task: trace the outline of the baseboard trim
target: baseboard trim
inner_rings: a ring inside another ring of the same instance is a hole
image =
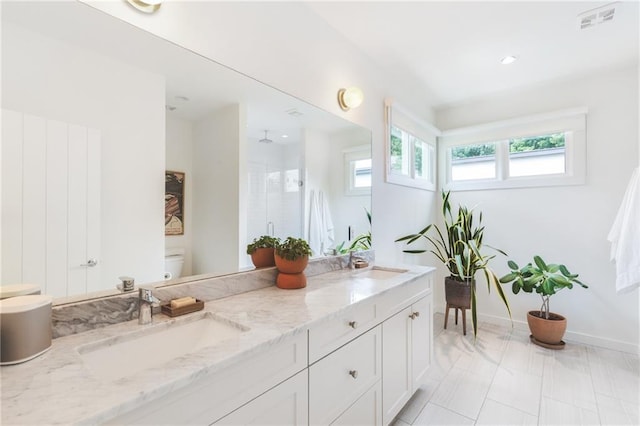
[[[640,355],[640,345],[612,339],[609,339],[583,333],[573,332],[568,330],[565,334],[564,340],[566,341],[604,348],[622,352]],[[481,321],[496,325],[516,328],[514,329],[528,331],[528,325],[526,321],[518,320],[511,321],[507,318],[483,314],[479,314],[477,318]],[[437,313],[443,314],[442,311]]]

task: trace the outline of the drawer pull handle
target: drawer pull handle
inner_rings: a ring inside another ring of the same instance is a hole
[[[350,375],[355,379],[357,378],[358,374],[357,370],[350,370],[349,372],[349,376]]]
[[[356,329],[358,327],[358,323],[355,321],[350,321],[348,324],[351,328]]]

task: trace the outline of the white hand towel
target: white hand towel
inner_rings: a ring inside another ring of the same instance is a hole
[[[640,168],[635,168],[613,225],[607,237],[611,244],[611,260],[616,262],[616,292],[620,294],[629,292],[636,288],[640,287]]]
[[[319,195],[321,207],[321,216],[322,230],[321,228],[322,236],[322,248],[323,252],[329,249],[333,244],[335,240],[334,230],[334,226],[332,221],[331,214],[329,207],[329,203],[327,199],[324,195],[320,190]]]

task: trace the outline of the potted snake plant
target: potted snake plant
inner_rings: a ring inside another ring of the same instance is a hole
[[[275,260],[274,256],[275,248],[281,240],[279,238],[265,235],[253,240],[253,242],[247,245],[246,253],[250,255],[252,262],[256,268],[275,266]]]
[[[511,312],[507,299],[496,275],[489,266],[489,261],[496,256],[484,253],[485,246],[505,255],[503,251],[484,244],[484,226],[482,226],[482,212],[476,216],[474,211],[464,206],[460,206],[454,215],[450,200],[450,192],[442,191],[442,212],[444,219],[444,227],[440,227],[436,224],[430,224],[417,233],[398,238],[396,242],[405,242],[408,246],[424,238],[432,249],[404,249],[404,253],[423,253],[429,251],[434,255],[446,266],[450,275],[445,278],[445,295],[447,306],[445,321],[445,329],[447,324],[449,307],[456,309],[456,323],[457,321],[457,308],[462,309],[464,323],[466,309],[470,309],[471,313],[474,336],[477,336],[477,315],[476,274],[481,271],[485,277],[489,292],[493,286],[504,304],[511,318]],[[466,335],[466,325],[463,331]]]
[[[531,333],[531,341],[541,346],[552,349],[562,349],[565,344],[562,339],[566,330],[567,321],[565,317],[559,314],[550,312],[549,304],[551,296],[564,289],[572,289],[576,284],[584,288],[589,288],[578,279],[578,274],[572,274],[565,265],[546,263],[541,257],[536,255],[533,259],[533,263],[529,263],[521,268],[510,259],[507,264],[512,271],[500,278],[500,282],[504,284],[512,283],[512,293],[517,294],[521,291],[528,293],[538,293],[542,299],[542,304],[539,310],[528,311],[527,320]]]

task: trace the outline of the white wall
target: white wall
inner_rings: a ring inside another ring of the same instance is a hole
[[[516,92],[511,92],[472,103],[437,111],[437,124],[442,130],[577,106],[587,106],[589,110],[587,120],[587,184],[576,186],[458,192],[452,194],[453,201],[482,209],[486,226],[485,238],[487,243],[503,249],[521,266],[538,254],[551,263],[565,263],[571,272],[578,273],[589,289],[577,288],[563,291],[552,298],[551,309],[568,317],[567,339],[602,345],[637,352],[639,333],[638,297],[618,296],[615,292],[615,269],[609,258],[608,234],[632,171],[638,164],[638,68],[633,67],[577,80],[563,81]],[[480,291],[479,310],[483,318],[504,319],[507,314],[495,295],[486,296],[486,286]],[[527,311],[539,308],[539,296],[526,294],[513,296],[508,288],[515,321],[523,321]],[[506,261],[498,257],[492,265],[500,275],[507,272]],[[440,290],[433,299],[442,306],[443,297]]]
[[[416,115],[433,122],[433,113],[429,105],[429,94],[419,83],[408,78],[397,80],[379,71],[378,66],[301,2],[165,2],[157,13],[151,16],[140,13],[123,2],[103,2],[91,0],[81,0],[97,8],[277,88],[307,101],[323,109],[371,129],[373,148],[373,241],[378,259],[403,261],[400,248],[393,243],[397,237],[416,230],[433,221],[434,193],[384,183],[384,137],[383,103],[385,97],[392,97]],[[365,97],[363,105],[357,109],[344,113],[336,103],[336,94],[340,87],[356,85],[363,89]]]
[[[163,273],[163,221],[162,217],[164,186],[162,178],[164,167],[164,81],[162,77],[28,31],[9,23],[2,23],[2,107],[43,117],[99,129],[102,135],[101,153],[102,211],[102,282],[105,288],[115,288],[119,275],[135,276],[137,282],[160,281]]]
[[[193,199],[193,227],[198,230],[193,235],[193,274],[237,272],[240,258],[245,256],[245,245],[239,243],[246,240],[246,202],[240,194],[246,193],[247,168],[246,163],[246,144],[239,141],[246,141],[246,108],[241,105],[231,105],[216,111],[209,117],[196,122],[194,128],[193,177],[193,192],[198,195]]]
[[[185,249],[185,254],[182,275],[187,276],[192,274],[192,237],[194,232],[193,213],[193,199],[198,195],[193,192],[193,123],[189,121],[172,116],[169,111],[166,120],[166,170],[185,172],[185,177],[184,210],[183,214],[184,224],[184,234],[165,236],[165,248],[181,247]]]

